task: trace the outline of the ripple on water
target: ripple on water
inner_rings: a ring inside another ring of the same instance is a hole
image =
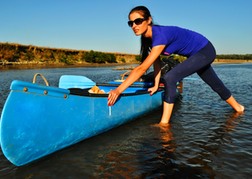
[[[174,111],[171,121],[171,125],[165,129],[154,127],[152,126],[160,121],[162,110],[158,110],[137,120],[90,139],[82,142],[74,146],[54,154],[31,165],[19,168],[13,166],[5,159],[2,153],[0,153],[0,174],[10,177],[23,178],[45,178],[51,176],[52,172],[58,178],[64,177],[75,178],[249,178],[252,172],[252,133],[250,129],[252,128],[252,100],[250,96],[252,85],[252,65],[220,65],[214,67],[217,73],[239,102],[245,105],[246,110],[243,115],[238,115],[207,86],[204,82],[195,75],[191,76],[199,79],[197,80],[185,80],[184,85],[184,92],[181,97],[175,105]],[[102,82],[117,78],[121,72],[105,68],[94,69],[90,68],[74,68],[70,69],[53,69],[10,71],[0,72],[5,78],[0,78],[1,88],[0,95],[4,97],[0,101],[0,105],[3,106],[4,100],[7,96],[6,92],[12,79],[20,79],[31,82],[34,72],[41,72],[50,80],[52,85],[57,85],[60,75],[65,74],[69,74],[84,75],[97,82]]]

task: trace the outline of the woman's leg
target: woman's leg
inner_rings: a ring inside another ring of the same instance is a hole
[[[230,91],[226,88],[222,81],[220,80],[211,66],[210,65],[206,67],[197,72],[198,74],[203,80],[206,83],[225,101],[237,112],[243,112],[244,110],[244,106],[243,106],[237,102],[233,96],[232,96]]]
[[[177,93],[177,82],[181,81],[184,78],[196,72],[204,67],[208,65],[212,62],[212,59],[203,61],[201,61],[204,56],[204,55],[198,53],[194,55],[188,58],[188,59],[181,63],[176,66],[162,77],[165,86],[165,90],[163,106],[163,114],[160,123],[160,125],[168,124],[169,123],[173,108]]]
[[[197,72],[200,76],[208,85],[212,87],[212,89],[218,93],[221,97],[224,100],[238,112],[244,112],[244,107],[237,102],[231,95],[230,91],[226,88],[222,82],[215,73],[210,64],[214,61],[216,55],[215,50],[210,41],[203,49],[183,62],[179,64],[166,74],[164,75],[163,79],[165,87],[164,103],[163,108],[163,114],[161,119],[160,124],[165,124],[169,123],[173,108],[175,100],[176,94],[176,86],[177,82],[190,75]]]
[[[163,104],[163,112],[161,120],[159,124],[162,125],[167,125],[169,123],[172,112],[174,105],[174,103],[168,103],[164,101]]]
[[[213,91],[214,91],[222,98],[220,99],[226,100],[231,96],[231,92],[229,90],[223,83],[219,78],[212,67],[210,66],[212,65],[209,65],[204,68],[198,71],[197,73],[203,81],[211,87]]]

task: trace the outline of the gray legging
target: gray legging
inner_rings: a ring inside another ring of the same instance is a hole
[[[163,100],[168,103],[173,103],[175,102],[176,94],[176,84],[184,78],[196,72],[201,78],[204,82],[208,84],[223,100],[227,100],[231,95],[231,93],[225,86],[221,80],[220,80],[211,66],[211,64],[214,60],[216,56],[216,53],[214,48],[212,44],[209,42],[205,47],[195,54],[191,56],[183,62],[174,67],[174,68],[165,74],[162,78],[163,81],[165,86],[165,93],[164,98]]]

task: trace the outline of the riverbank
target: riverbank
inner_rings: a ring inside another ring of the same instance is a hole
[[[67,49],[58,48],[42,47],[30,45],[25,45],[13,43],[4,43],[0,42],[0,70],[17,69],[56,68],[81,67],[90,67],[119,66],[123,66],[140,63],[141,59],[140,55],[132,54],[119,53],[105,52],[101,52],[81,50]],[[252,54],[246,54],[242,55],[236,54],[231,54],[229,55],[217,55],[214,63],[248,63],[252,62]],[[186,58],[178,55],[173,55],[167,58],[171,58],[182,61]]]
[[[138,65],[135,63],[107,63],[103,64],[93,63],[79,63],[68,65],[69,64],[59,63],[35,63],[37,64],[31,63],[20,63],[18,64],[12,64],[0,65],[0,70],[9,70],[13,69],[18,70],[31,69],[35,69],[52,68],[71,68],[88,67],[107,67],[122,66],[131,66]],[[123,68],[125,67],[121,67]]]
[[[124,70],[130,68],[132,69],[137,63],[105,63],[101,64],[95,63],[78,63],[74,64],[56,63],[8,63],[10,64],[0,65],[0,70],[4,70],[19,69],[21,70],[26,69],[34,69],[53,68],[69,68],[88,67],[108,67],[123,66],[121,67],[115,68],[118,70]],[[215,64],[233,64],[248,63],[252,63],[252,60],[248,60],[230,59],[217,59],[212,63]],[[129,67],[123,67],[125,66],[131,66]]]
[[[216,64],[221,63],[233,64],[248,63],[252,63],[252,59],[250,60],[235,59],[214,59],[216,60],[212,63]]]

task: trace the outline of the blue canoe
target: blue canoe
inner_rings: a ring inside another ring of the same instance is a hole
[[[155,109],[162,105],[162,89],[150,97],[147,91],[146,83],[134,85],[128,88],[121,96],[114,106],[111,107],[107,106],[107,100],[108,94],[92,94],[88,93],[88,89],[95,83],[91,81],[81,81],[82,77],[72,80],[73,78],[70,76],[68,83],[61,82],[60,87],[56,87],[21,81],[16,80],[12,82],[10,89],[11,90],[3,108],[1,117],[0,130],[1,148],[3,153],[10,162],[17,166],[22,166],[69,146],[81,141],[109,130],[130,121]],[[100,89],[108,92],[116,87],[115,83],[114,84],[98,85]],[[74,87],[71,89],[65,89],[70,87]]]

